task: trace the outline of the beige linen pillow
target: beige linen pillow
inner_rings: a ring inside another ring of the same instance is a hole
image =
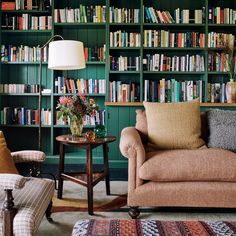
[[[198,148],[204,145],[204,141],[200,138],[201,134],[200,106],[199,100],[195,100],[190,102],[168,103],[160,103],[144,102],[144,105],[146,112],[148,128],[148,137],[150,142],[160,149],[193,149]]]

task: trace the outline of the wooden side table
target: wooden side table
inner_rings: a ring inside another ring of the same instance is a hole
[[[113,142],[117,139],[113,136],[107,136],[104,138],[98,138],[93,142],[88,141],[85,137],[72,138],[72,135],[62,135],[55,138],[60,144],[60,150],[59,171],[58,176],[59,180],[57,197],[60,199],[62,198],[63,186],[63,179],[67,179],[87,187],[88,205],[88,213],[93,216],[93,187],[99,182],[105,178],[106,186],[106,194],[110,196],[110,183],[109,174],[108,151],[108,143]],[[65,149],[65,145],[85,149],[86,151],[86,172],[65,172],[64,169]],[[98,172],[94,172],[93,169],[92,150],[101,145],[103,146],[103,160],[104,162],[103,167],[103,171]]]

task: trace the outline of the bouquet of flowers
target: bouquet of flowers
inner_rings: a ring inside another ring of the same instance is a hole
[[[58,114],[58,118],[69,118],[71,123],[71,121],[78,121],[83,122],[83,117],[86,115],[93,116],[95,115],[97,110],[98,110],[98,105],[96,105],[94,99],[87,99],[84,95],[80,94],[79,95],[69,96],[61,96],[58,103],[57,108],[59,110]]]

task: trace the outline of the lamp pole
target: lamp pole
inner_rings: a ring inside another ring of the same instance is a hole
[[[49,45],[49,43],[53,41],[55,38],[59,38],[59,39],[63,40],[65,39],[61,36],[59,35],[55,35],[51,37],[44,45],[40,47],[40,67],[39,84],[39,95],[38,110],[39,108],[38,115],[39,121],[38,138],[38,150],[41,150],[41,144],[42,136],[41,132],[42,124],[41,112],[42,106],[42,69],[43,55],[43,51],[45,47]]]

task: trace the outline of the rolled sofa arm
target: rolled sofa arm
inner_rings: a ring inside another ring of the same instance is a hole
[[[46,157],[44,152],[40,151],[30,150],[26,150],[22,151],[12,152],[11,154],[15,163],[30,162],[34,161],[35,162],[42,162],[44,161]]]
[[[144,163],[145,159],[145,150],[139,134],[137,130],[133,127],[127,127],[122,130],[120,140],[120,150],[122,154],[123,155],[128,158],[129,164],[128,175],[129,181],[128,185],[129,191],[133,191],[136,187],[140,186],[143,182],[143,180],[139,178],[138,173],[138,171],[142,164]]]
[[[129,158],[134,155],[130,155],[130,150],[133,150],[137,152],[141,152],[144,156],[145,157],[145,152],[143,144],[141,140],[141,138],[137,130],[133,127],[127,127],[122,130],[120,140],[120,150],[122,154],[123,155],[128,158]],[[143,162],[145,160],[144,158]]]
[[[8,189],[18,189],[23,188],[25,183],[28,179],[28,178],[22,176],[17,174],[0,174],[0,186],[4,188],[5,190]]]

